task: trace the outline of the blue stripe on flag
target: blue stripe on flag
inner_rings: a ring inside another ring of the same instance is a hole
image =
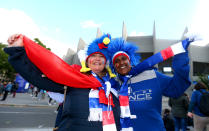
[[[103,105],[102,110],[103,111],[112,111],[112,106],[110,104],[109,106],[104,104],[100,104]]]
[[[102,108],[102,104],[99,103],[99,98],[89,98],[89,108]]]
[[[122,118],[120,119],[121,127],[122,128],[126,128],[133,127],[133,123],[131,119],[128,117],[124,117],[126,118]]]

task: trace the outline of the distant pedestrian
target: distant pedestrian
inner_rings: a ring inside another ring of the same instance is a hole
[[[3,82],[0,82],[0,96],[2,96],[4,88],[4,86]]]
[[[17,89],[18,89],[18,85],[15,81],[12,83],[12,87],[11,92],[13,94],[13,98],[15,98]]]
[[[6,100],[7,97],[9,92],[11,91],[12,87],[12,83],[10,82],[9,81],[4,90],[4,94],[2,99],[0,100],[2,101]]]
[[[175,127],[175,131],[180,131],[181,128],[183,130],[181,131],[186,131],[187,123],[186,124],[187,120],[186,122],[187,118],[186,120],[187,116],[187,113],[189,102],[188,98],[186,94],[183,94],[183,95],[177,98],[169,98],[169,106],[171,107],[171,111],[174,118]]]
[[[203,95],[203,93],[209,93],[209,91],[207,91],[207,88],[205,84],[201,82],[198,82],[195,86],[195,88],[194,86],[195,91],[193,91],[189,106],[188,114],[187,115],[192,118],[193,116],[194,126],[194,130],[197,131],[204,131],[202,130],[206,129],[206,131],[209,131],[209,129],[207,128],[209,125],[209,116],[204,114],[201,112],[199,107],[200,105],[200,100]]]
[[[34,86],[31,84],[30,83],[29,89],[31,92],[31,96],[34,97]]]
[[[174,127],[175,129],[174,125],[174,121],[170,113],[170,110],[166,108],[163,113],[163,120],[166,131],[174,131]]]
[[[34,97],[38,98],[36,97],[38,97],[39,89],[38,88],[34,86]]]

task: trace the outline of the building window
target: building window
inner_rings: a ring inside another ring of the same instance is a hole
[[[193,76],[199,76],[201,74],[209,74],[209,63],[199,62],[195,62],[194,60],[193,65]]]
[[[163,73],[172,73],[172,68],[170,67],[163,67]]]
[[[141,61],[143,61],[148,58],[152,56],[154,54],[151,52],[148,52],[144,53],[137,53],[137,56],[138,54],[141,58],[140,62]]]

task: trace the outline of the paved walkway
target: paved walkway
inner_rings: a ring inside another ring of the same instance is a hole
[[[39,129],[27,128],[0,128],[1,131],[52,131],[52,128],[48,128],[42,129],[44,128]]]
[[[8,95],[7,99],[4,101],[0,101],[0,107],[2,104],[2,106],[6,105],[7,106],[49,106],[47,107],[52,106],[57,106],[57,104],[53,105],[48,105],[48,101],[49,99],[47,95],[46,94],[45,99],[42,99],[34,98],[30,95],[32,94],[24,93],[17,93],[15,98],[12,97],[12,95]],[[31,129],[19,129],[15,131],[49,131],[51,129],[33,129],[29,128]],[[167,97],[164,97],[162,103],[162,105],[163,109],[168,108],[170,108],[167,103],[168,99]],[[14,131],[13,129],[6,129],[6,128],[3,130],[8,131]],[[190,128],[190,131],[193,131],[193,128],[192,127],[188,127]],[[0,100],[2,97],[4,96],[0,96]]]
[[[0,105],[15,106],[49,106],[48,103],[49,98],[48,97],[46,93],[45,99],[41,99],[32,97],[31,94],[25,93],[16,93],[16,97],[14,98],[13,99],[12,94],[10,95],[8,95],[7,99],[4,101],[0,101]],[[53,105],[51,106],[57,106],[57,104]],[[0,98],[1,99],[3,96],[0,97]]]

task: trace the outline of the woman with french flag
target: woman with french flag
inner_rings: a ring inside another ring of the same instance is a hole
[[[120,81],[119,99],[121,111],[121,131],[165,131],[163,121],[161,117],[162,101],[162,96],[175,97],[179,97],[189,87],[191,83],[189,77],[189,62],[188,53],[187,49],[190,43],[196,40],[194,36],[186,39],[167,48],[155,54],[149,58],[139,63],[140,57],[135,54],[139,47],[125,41],[121,38],[114,39],[108,48],[111,56],[111,63],[113,71],[117,74],[119,83]],[[174,73],[173,77],[167,76],[157,71],[153,66],[169,58],[173,56],[173,62],[172,66]]]
[[[108,46],[111,42],[111,38],[110,34],[105,34],[99,38],[96,39],[88,45],[86,49],[78,53],[81,60],[82,68],[78,65],[69,65],[61,59],[51,52],[40,46],[36,43],[26,37],[22,35],[17,34],[10,37],[8,40],[9,46],[3,50],[10,55],[9,60],[10,64],[14,67],[17,72],[29,82],[35,86],[39,88],[44,89],[48,91],[55,92],[64,93],[64,98],[59,98],[59,100],[63,101],[63,107],[61,119],[58,126],[53,130],[60,131],[120,131],[120,109],[119,102],[117,98],[117,90],[118,84],[112,77],[114,76],[111,72],[110,68],[104,66],[107,65],[109,58],[107,50]],[[54,95],[50,97],[54,97],[55,93],[50,95]]]

